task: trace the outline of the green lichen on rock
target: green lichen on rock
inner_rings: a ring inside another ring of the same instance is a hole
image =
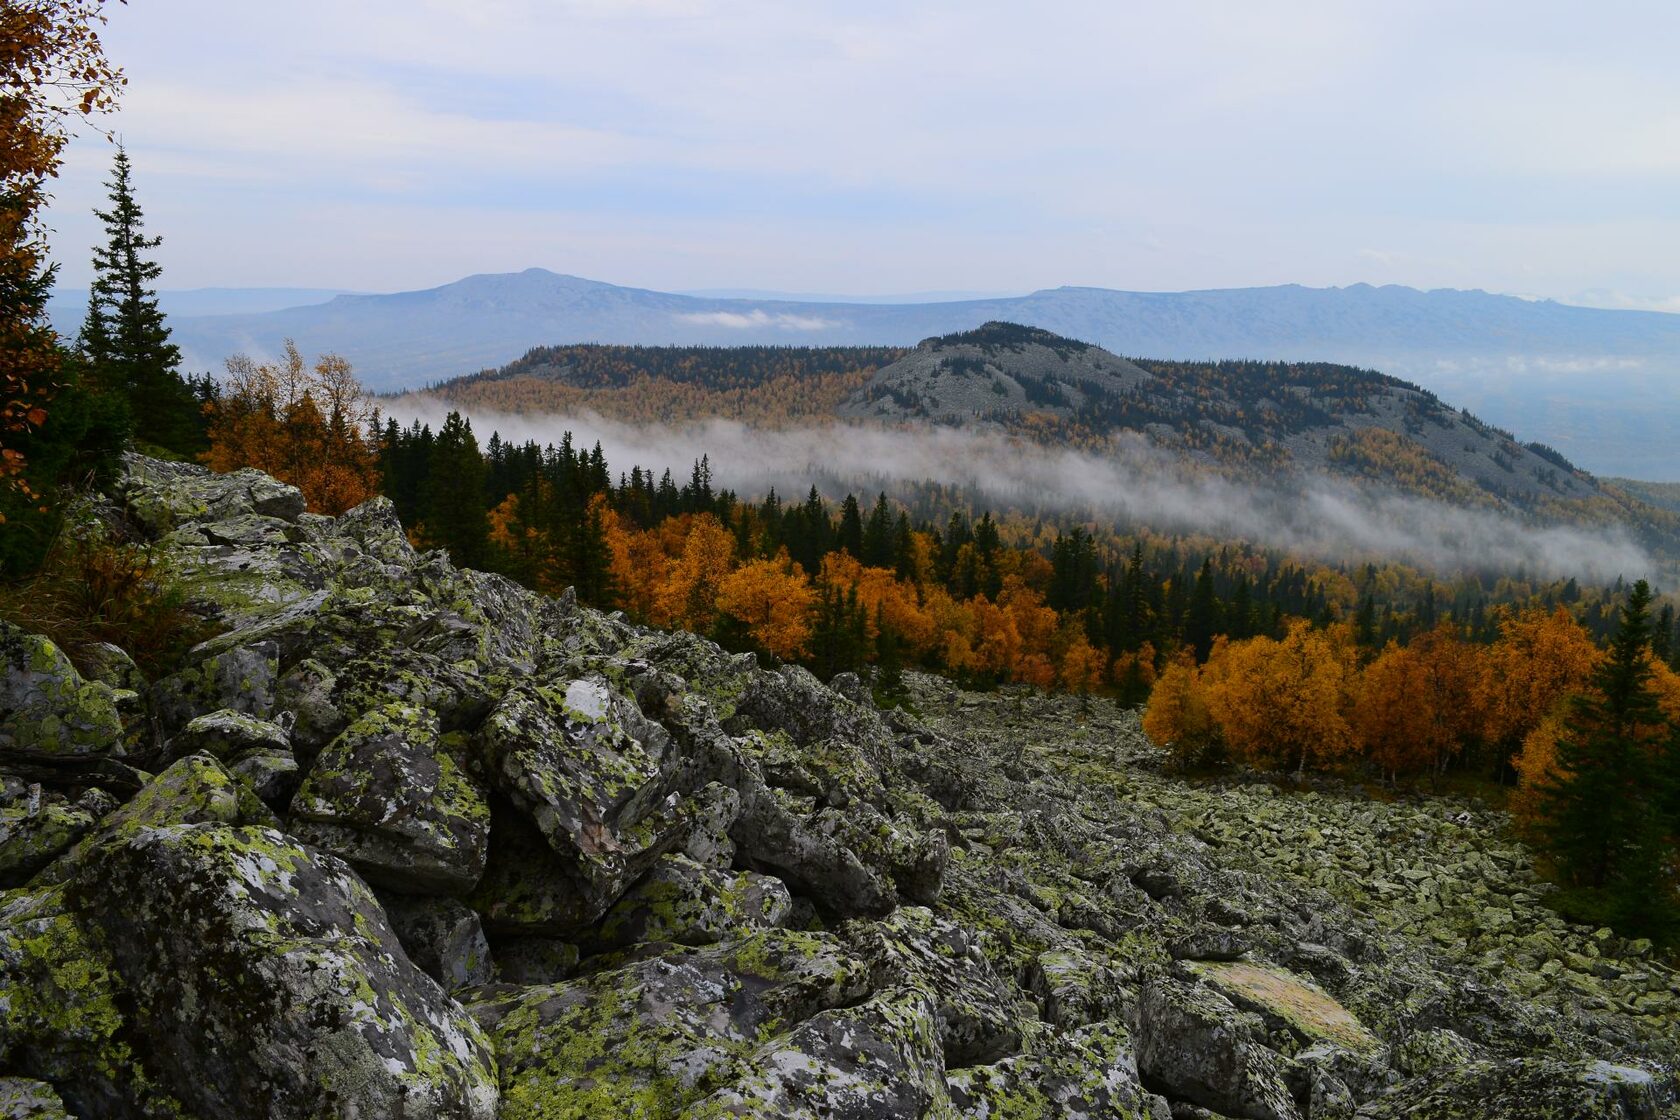
[[[786,887],[778,880],[749,871],[730,873],[703,867],[683,855],[667,855],[602,917],[586,939],[592,949],[604,951],[644,942],[665,942],[694,945],[711,944],[733,935],[781,925],[788,917],[793,903]]]
[[[375,883],[403,891],[448,893],[469,891],[485,871],[491,812],[482,792],[444,741],[438,716],[430,710],[393,702],[366,712],[353,722],[318,756],[291,803],[292,828],[299,837],[349,860]]]
[[[124,728],[117,704],[120,695],[105,682],[84,680],[67,657],[51,640],[0,620],[0,756],[61,760],[124,753]]]

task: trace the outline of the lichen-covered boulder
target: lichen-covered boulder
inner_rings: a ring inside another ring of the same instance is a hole
[[[12,887],[24,883],[96,826],[97,818],[89,809],[44,791],[36,784],[24,795],[0,808],[0,887]]]
[[[1184,970],[1211,983],[1238,1006],[1262,1016],[1266,1021],[1292,1033],[1302,1044],[1329,1043],[1355,1053],[1372,1053],[1383,1045],[1356,1017],[1315,983],[1280,969],[1249,961],[1185,961]]]
[[[501,1120],[539,1120],[567,1116],[633,1116],[647,1120],[674,1120],[690,1105],[717,1090],[738,1084],[764,1041],[825,1009],[851,1004],[867,994],[865,969],[832,938],[777,929],[724,945],[686,949],[591,974],[563,984],[499,993],[469,1008],[495,1039],[502,1077]]]
[[[751,872],[725,872],[701,866],[683,855],[666,855],[608,911],[588,935],[586,947],[600,952],[644,942],[704,945],[783,924],[792,908],[792,899],[785,885],[776,879]]]
[[[727,869],[733,865],[738,847],[730,837],[730,830],[740,816],[741,796],[734,788],[715,781],[709,783],[694,796],[690,829],[681,846],[682,853],[703,866],[718,869]]]
[[[1673,1074],[1665,1086],[1649,1071],[1599,1061],[1579,1062],[1521,1058],[1502,1061],[1480,1061],[1444,1069],[1406,1082],[1360,1107],[1355,1115],[1362,1120],[1475,1117],[1479,1120],[1656,1120],[1665,1115],[1664,1106],[1674,1104]]]
[[[1300,1120],[1300,1113],[1290,1093],[1283,1058],[1255,1040],[1263,1032],[1257,1018],[1240,1012],[1213,988],[1156,975],[1144,979],[1136,1012],[1137,1061],[1143,1076],[1173,1098],[1186,1100],[1232,1117],[1250,1120]]]
[[[171,760],[197,753],[205,753],[224,761],[231,760],[248,751],[259,750],[290,752],[290,740],[286,729],[273,721],[257,718],[231,708],[226,708],[192,718],[166,745],[166,756]]]
[[[481,877],[487,860],[490,813],[486,801],[454,751],[461,745],[445,741],[435,712],[394,703],[361,715],[318,756],[291,803],[292,829],[298,837],[347,859],[375,884],[410,893],[455,893],[469,891]]]
[[[131,454],[124,456],[124,471],[115,488],[132,520],[156,536],[185,525],[232,520],[254,514],[292,522],[305,512],[306,504],[300,490],[251,468],[220,475],[198,465],[159,460]]]
[[[50,639],[0,621],[0,756],[58,761],[124,754],[124,730],[117,704],[119,693],[103,682],[84,680],[65,654]]]
[[[212,1120],[260,1116],[303,1120],[324,1115],[491,1119],[496,1109],[495,1061],[477,1025],[407,958],[371,892],[342,861],[303,849],[273,829],[212,823],[128,829],[104,836],[81,854],[61,884],[8,901],[0,913],[0,1019],[10,1062],[27,1074],[54,1082],[76,1114],[134,1118],[181,1114]]]
[[[267,721],[275,711],[274,694],[278,668],[278,648],[271,642],[259,642],[214,653],[152,684],[150,694],[152,709],[167,735],[173,736],[199,716],[227,710]]]
[[[147,829],[182,824],[216,824],[278,827],[278,820],[253,792],[208,755],[190,755],[150,779],[131,799],[101,818],[97,828],[39,874],[42,883],[60,883],[75,875],[87,853],[101,844],[118,843]]]
[[[586,910],[597,917],[663,853],[683,839],[685,820],[676,809],[677,795],[666,786],[664,767],[673,752],[670,737],[661,726],[647,719],[632,700],[618,694],[600,677],[517,686],[501,699],[480,732],[493,780],[504,794],[528,815],[586,893]]]
[[[1148,1093],[1141,1084],[1128,1032],[1119,1023],[1102,1023],[1059,1036],[1036,1053],[1015,1056],[996,1063],[952,1070],[947,1075],[948,1092],[959,1114],[967,1120],[993,1120],[1000,1117],[1055,1117],[1059,1120],[1134,1120],[1167,1115],[1166,1103]]]
[[[734,1083],[681,1111],[682,1120],[716,1120],[773,1116],[790,1120],[955,1120],[956,1113],[947,1094],[933,1001],[925,991],[912,988],[879,993],[859,1006],[822,1011],[755,1051]]]
[[[478,914],[453,899],[383,893],[380,898],[391,926],[412,962],[448,990],[491,983],[496,977],[496,968],[491,959],[490,948]]]
[[[903,907],[879,922],[855,922],[845,930],[853,952],[870,962],[877,987],[912,985],[931,994],[944,1060],[954,1067],[994,1062],[1019,1050],[1022,1040],[1018,1021],[1033,1010],[995,971],[972,932],[921,907]]]
[[[47,1083],[25,1078],[2,1076],[0,1080],[0,1120],[73,1120],[57,1092]]]

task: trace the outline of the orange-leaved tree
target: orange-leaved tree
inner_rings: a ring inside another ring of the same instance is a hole
[[[1355,742],[1347,719],[1356,672],[1356,656],[1350,636],[1338,630],[1315,629],[1305,620],[1292,623],[1283,642],[1264,637],[1229,644],[1220,672],[1207,689],[1209,708],[1220,727],[1227,748],[1238,761],[1269,768],[1303,770],[1309,763],[1319,767],[1348,754]]]
[[[776,657],[790,659],[806,654],[812,630],[812,612],[818,597],[799,565],[790,561],[784,549],[775,558],[749,561],[729,573],[719,582],[716,603],[722,613],[744,625],[752,640]]]
[[[1169,752],[1177,765],[1187,765],[1201,757],[1217,740],[1218,728],[1209,708],[1200,675],[1190,651],[1186,651],[1167,665],[1153,685],[1142,721],[1143,730],[1156,745]]]
[[[227,380],[220,400],[213,405],[209,429],[210,448],[202,458],[219,473],[251,466],[299,488],[312,511],[336,515],[380,493],[377,454],[372,431],[375,410],[345,359],[327,353],[309,367],[292,341],[287,339],[284,358],[278,363],[258,363],[242,354],[226,360]]]
[[[1483,656],[1474,702],[1482,717],[1482,737],[1505,757],[1519,748],[1523,741],[1563,699],[1584,689],[1603,655],[1589,635],[1561,606],[1553,610],[1535,608],[1501,618],[1499,638]]]
[[[654,594],[652,622],[657,625],[703,633],[709,632],[716,618],[718,589],[733,566],[735,543],[734,535],[712,514],[704,513],[688,518],[667,520],[661,528],[682,522],[680,550]]]
[[[1362,673],[1351,720],[1365,753],[1387,775],[1428,772],[1437,776],[1480,728],[1474,698],[1480,681],[1476,654],[1447,623],[1418,637],[1403,647],[1392,641]]]

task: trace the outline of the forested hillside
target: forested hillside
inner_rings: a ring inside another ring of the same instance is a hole
[[[1680,513],[1593,477],[1543,442],[1526,442],[1406,381],[1369,370],[1327,363],[1136,361],[1036,328],[990,322],[977,329],[925,340],[911,351],[880,347],[631,347],[598,345],[538,348],[507,367],[443,383],[428,393],[466,411],[565,415],[588,411],[626,422],[685,423],[716,416],[771,427],[839,421],[894,425],[936,424],[994,429],[1052,446],[1104,451],[1115,436],[1130,433],[1173,455],[1183,467],[1286,489],[1324,478],[1481,509],[1505,511],[1544,525],[1630,526],[1647,547],[1669,556],[1680,553]]]
[[[461,407],[521,414],[565,413],[584,409],[627,422],[681,423],[715,415],[762,425],[829,419],[844,398],[867,382],[874,371],[904,355],[903,349],[886,347],[666,347],[577,345],[535,348],[508,366],[445,382],[429,391]]]

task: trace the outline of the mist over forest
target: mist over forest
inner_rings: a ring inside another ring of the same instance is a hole
[[[998,432],[939,426],[908,431],[846,423],[766,430],[719,418],[685,425],[635,425],[588,413],[536,416],[465,410],[482,445],[494,432],[513,442],[557,443],[567,431],[580,448],[601,442],[610,462],[685,477],[695,461],[707,456],[717,481],[751,500],[773,487],[785,498],[801,496],[812,484],[831,498],[853,489],[867,495],[906,483],[937,481],[1003,507],[1143,526],[1162,531],[1242,538],[1257,544],[1329,561],[1399,560],[1447,574],[1463,571],[1521,572],[1543,578],[1578,577],[1598,582],[1656,577],[1663,567],[1620,525],[1599,530],[1527,524],[1508,514],[1481,510],[1318,477],[1292,488],[1271,488],[1185,470],[1182,461],[1128,432],[1114,436],[1106,453],[1050,449]],[[417,420],[436,429],[455,405],[410,395],[392,401],[390,415],[406,424]]]

